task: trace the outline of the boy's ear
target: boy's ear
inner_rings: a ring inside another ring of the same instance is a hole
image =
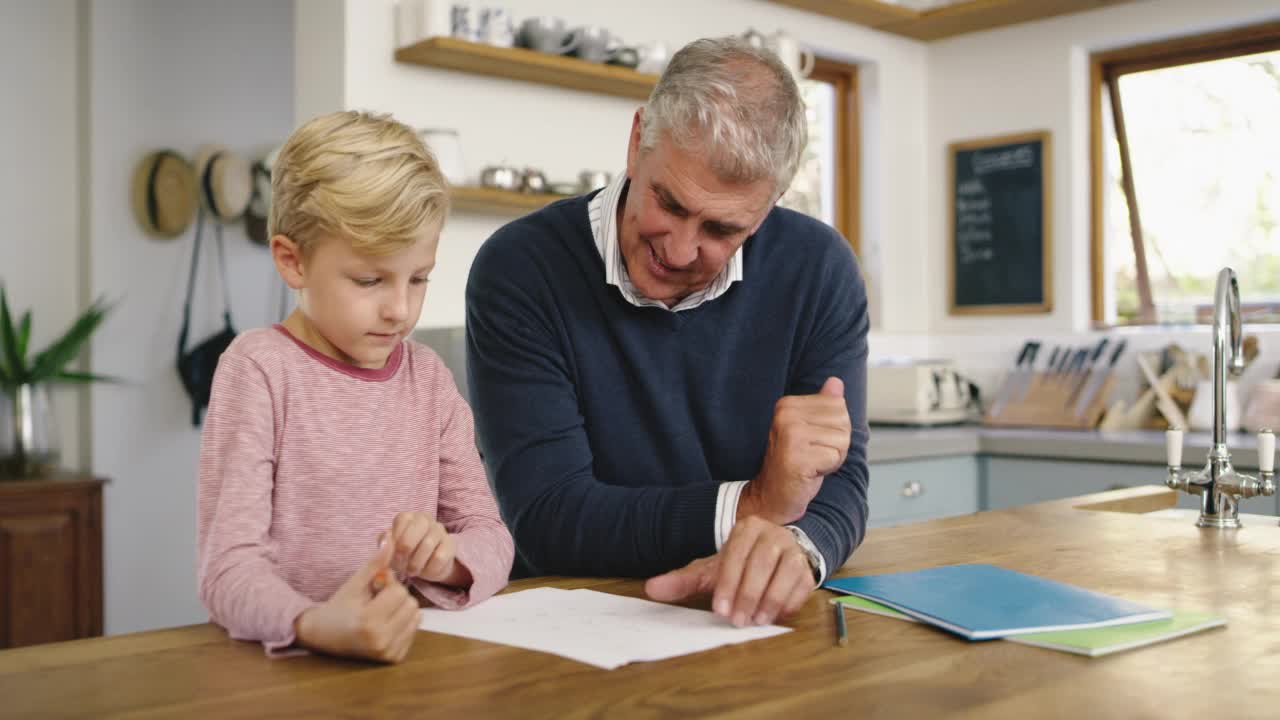
[[[270,240],[270,249],[274,264],[280,276],[289,287],[294,290],[302,289],[305,283],[303,257],[300,249],[296,243],[286,235],[276,234]]]

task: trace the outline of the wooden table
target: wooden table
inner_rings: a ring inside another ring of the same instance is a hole
[[[838,713],[861,717],[1275,717],[1280,711],[1280,602],[1280,527],[1254,526],[1238,531],[1197,530],[1188,522],[1138,517],[1130,513],[1172,506],[1175,495],[1161,488],[1140,488],[872,531],[841,575],[906,570],[948,563],[986,561],[1159,606],[1213,611],[1227,617],[1228,627],[1125,653],[1093,659],[1000,641],[969,643],[924,626],[849,611],[849,647],[836,647],[828,592],[816,592],[790,623],[795,633],[656,663],[633,664],[610,672],[543,654],[423,632],[405,663],[388,667],[314,656],[272,662],[255,644],[230,641],[217,627],[204,625],[78,641],[0,652],[0,716],[260,717],[337,715],[352,717],[637,717],[708,716],[805,718]],[[582,587],[631,595],[641,592],[638,581],[546,579],[514,583],[512,590],[544,585]]]

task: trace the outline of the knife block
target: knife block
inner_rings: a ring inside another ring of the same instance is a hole
[[[1057,374],[1040,372],[1033,376],[1023,394],[1010,398],[995,415],[990,407],[984,416],[983,424],[1000,427],[1046,427],[1086,429],[1096,428],[1105,412],[1115,379],[1113,373],[1108,371],[1088,405],[1079,416],[1075,415],[1079,396],[1073,396],[1076,385]],[[1011,389],[1003,386],[997,394],[998,398]],[[1012,375],[1004,381],[1007,386],[1017,377]]]

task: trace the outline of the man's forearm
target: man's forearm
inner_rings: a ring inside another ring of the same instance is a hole
[[[736,518],[739,522],[751,516],[756,516],[778,525],[785,525],[798,519],[803,515],[795,515],[779,511],[775,508],[770,507],[760,492],[761,486],[758,482],[753,481],[747,483],[741,493],[738,502]]]

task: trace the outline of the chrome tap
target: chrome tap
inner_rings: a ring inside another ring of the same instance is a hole
[[[1200,527],[1239,528],[1238,503],[1240,499],[1261,496],[1270,496],[1275,493],[1274,468],[1275,436],[1269,429],[1258,432],[1259,473],[1257,477],[1237,472],[1232,466],[1226,440],[1224,393],[1228,372],[1237,377],[1244,369],[1239,293],[1236,276],[1232,268],[1223,268],[1218,275],[1215,296],[1213,336],[1213,406],[1214,410],[1213,443],[1203,470],[1183,472],[1181,464],[1183,430],[1175,428],[1166,432],[1168,471],[1166,484],[1170,488],[1200,496],[1201,512],[1196,525]]]

